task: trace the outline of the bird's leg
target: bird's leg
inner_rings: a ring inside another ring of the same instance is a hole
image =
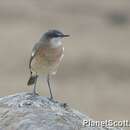
[[[50,99],[53,100],[53,97],[51,89],[50,78],[50,74],[48,74],[47,77],[47,82],[49,89],[50,95]]]
[[[36,76],[33,88],[33,93],[32,91],[33,96],[39,95],[36,93],[36,88],[37,80],[38,76],[36,74]]]

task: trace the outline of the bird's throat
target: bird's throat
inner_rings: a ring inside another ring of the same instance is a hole
[[[59,38],[54,38],[50,40],[50,44],[52,48],[56,48],[62,45],[61,39]]]

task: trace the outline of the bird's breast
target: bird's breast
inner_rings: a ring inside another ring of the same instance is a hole
[[[51,48],[45,47],[39,48],[31,64],[32,71],[34,71],[38,73],[49,73],[47,72],[51,73],[56,72],[58,66],[63,56],[63,52],[64,50],[63,46],[60,46],[56,48]]]
[[[44,48],[40,48],[37,54],[36,58],[37,60],[41,60],[41,62],[45,62],[46,61],[49,65],[50,63],[50,65],[60,61],[61,58],[63,54],[63,46],[59,46],[61,47],[53,48],[46,48],[48,47]]]

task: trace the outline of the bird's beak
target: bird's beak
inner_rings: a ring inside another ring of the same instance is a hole
[[[69,37],[71,35],[61,35],[61,37]]]

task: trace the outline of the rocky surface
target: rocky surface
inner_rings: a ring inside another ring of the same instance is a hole
[[[51,101],[49,98],[40,96],[32,96],[32,94],[28,93],[18,93],[18,94],[2,97],[0,97],[0,130],[62,130],[107,130],[107,128],[87,127],[83,126],[83,119],[90,120],[90,118],[83,114],[69,107],[66,103],[62,103],[57,101]],[[115,128],[111,128],[112,130],[116,130]]]

